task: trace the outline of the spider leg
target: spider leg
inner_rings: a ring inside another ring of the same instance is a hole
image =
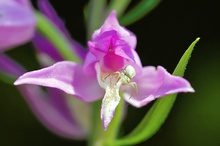
[[[118,75],[119,77],[120,73],[121,72],[112,72],[108,74],[105,78],[106,79],[111,75]]]
[[[113,72],[107,75],[104,79],[106,80],[109,76],[113,75],[117,75],[117,77],[114,84],[117,84],[121,78],[121,74],[118,70],[117,72]]]
[[[129,82],[128,85],[132,86],[132,93],[129,99],[134,95],[134,93],[136,90],[136,94],[138,94],[138,88],[136,82]],[[135,91],[134,91],[134,90],[135,90]]]

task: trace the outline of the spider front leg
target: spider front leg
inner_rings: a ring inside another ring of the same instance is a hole
[[[134,95],[135,90],[136,90],[136,94],[138,94],[138,87],[136,83],[137,82],[130,82],[126,84],[130,85],[132,88],[132,93],[129,99]]]
[[[116,83],[118,83],[118,81],[119,81],[121,77],[121,74],[118,70],[117,72],[113,72],[107,75],[105,78],[106,80],[109,76],[113,75],[117,75]]]

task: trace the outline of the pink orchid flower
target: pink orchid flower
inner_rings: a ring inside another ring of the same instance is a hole
[[[29,0],[0,0],[0,51],[25,43],[31,40],[34,35],[35,31],[36,20]]]
[[[92,40],[88,42],[89,52],[88,52],[83,64],[78,64],[74,62],[64,61],[59,62],[49,67],[34,71],[29,72],[19,77],[19,79],[14,83],[15,85],[28,84],[32,84],[55,88],[62,90],[67,93],[75,96],[75,97],[87,102],[90,102],[102,99],[101,112],[101,117],[104,128],[106,130],[110,123],[114,115],[115,110],[121,98],[119,95],[119,91],[122,96],[127,102],[136,107],[141,107],[156,99],[169,94],[180,92],[194,92],[194,90],[186,79],[169,74],[162,66],[155,67],[151,66],[142,67],[142,65],[138,55],[135,50],[136,44],[136,37],[133,33],[121,26],[120,26],[116,17],[116,12],[112,11],[100,29],[96,30],[92,36]]]

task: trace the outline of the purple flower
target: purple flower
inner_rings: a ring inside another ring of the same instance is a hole
[[[165,95],[180,92],[194,92],[194,91],[189,82],[183,78],[169,74],[162,66],[155,67],[151,66],[143,67],[135,50],[136,44],[136,37],[133,33],[121,26],[120,26],[116,17],[116,13],[114,10],[108,17],[100,29],[96,30],[92,36],[92,40],[88,42],[89,49],[83,65],[68,61],[59,62],[49,67],[40,70],[29,72],[23,75],[14,83],[15,85],[28,84],[32,84],[56,88],[64,91],[84,101],[91,102],[102,98],[101,117],[104,128],[106,130],[113,117],[116,108],[120,100],[119,92],[121,92],[122,97],[130,104],[136,107],[141,107],[158,98],[165,96]]]
[[[31,39],[32,39],[33,35],[34,35],[36,22],[29,0],[1,0],[0,3],[0,33],[1,31],[0,38],[0,51],[13,47],[17,45],[25,43]]]
[[[33,112],[41,123],[51,131],[62,137],[73,139],[85,139],[89,131],[86,124],[88,123],[88,117],[84,118],[86,122],[80,122],[82,121],[79,117],[75,112],[74,108],[81,109],[81,113],[88,113],[90,106],[86,103],[77,102],[78,105],[72,105],[70,101],[70,97],[66,94],[60,90],[55,89],[53,88],[49,88],[46,93],[38,87],[34,86],[28,86],[24,85],[17,88],[23,96],[25,100],[28,104]],[[39,53],[43,54],[47,60],[51,57],[51,62],[63,60],[61,56],[56,51],[55,47],[45,38],[38,33],[37,33],[33,40],[35,44],[38,48]],[[7,75],[14,77],[18,77],[25,72],[23,68],[18,64],[10,58],[0,52],[0,71]],[[61,21],[58,21],[58,18],[55,12],[46,0],[39,0],[39,6],[41,2],[44,7],[40,10],[47,10],[47,14],[48,12],[51,20],[53,17],[53,23],[61,25]],[[79,45],[73,41],[71,41],[74,47],[77,47],[81,49]],[[20,0],[21,3],[28,5],[29,1]],[[42,60],[43,65],[48,65],[48,61]],[[84,51],[82,48],[80,53]],[[86,56],[83,54],[78,54],[82,55]],[[76,102],[76,100],[73,101]]]

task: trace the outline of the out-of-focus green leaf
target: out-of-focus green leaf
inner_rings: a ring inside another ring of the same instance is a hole
[[[86,4],[83,9],[84,19],[86,25],[88,22],[88,14],[89,4]]]
[[[132,0],[111,0],[108,7],[109,11],[107,14],[108,15],[112,10],[116,10],[117,14],[117,16],[119,19],[124,12],[127,7],[131,1]]]
[[[173,94],[157,100],[139,124],[129,135],[125,136],[125,137],[113,142],[114,145],[133,145],[139,143],[148,139],[156,133],[165,121],[171,109],[176,98],[177,94]],[[189,47],[183,55],[174,71],[173,75],[183,76],[187,65],[194,47],[195,45],[199,40],[199,38],[197,38]]]
[[[84,14],[88,21],[87,22],[87,39],[89,40],[91,37],[94,31],[95,30],[99,28],[104,21],[105,17],[104,12],[106,5],[106,0],[91,0],[90,2],[89,0],[88,8],[85,9],[85,13],[87,10],[88,14]]]
[[[64,59],[66,60],[70,60],[78,63],[82,61],[75,55],[75,53],[71,50],[74,50],[70,48],[72,47],[71,45],[59,30],[54,26],[52,22],[45,17],[44,15],[39,12],[37,12],[36,10],[35,15],[37,19],[37,27],[38,31],[48,39],[55,47],[59,52]]]
[[[11,84],[12,85],[17,78],[17,77],[6,73],[0,72],[0,80],[8,84]]]
[[[92,111],[91,118],[92,116],[91,123],[91,130],[88,141],[88,145],[91,146],[99,145],[103,145],[104,135],[105,132],[103,127],[102,124],[100,117],[100,110],[101,104],[101,100],[97,101],[92,103]]]
[[[146,15],[156,7],[161,1],[162,0],[141,0],[141,2],[140,2],[133,8],[123,16],[120,20],[120,24],[124,26],[127,25],[128,25],[135,22],[136,21],[140,19]]]

